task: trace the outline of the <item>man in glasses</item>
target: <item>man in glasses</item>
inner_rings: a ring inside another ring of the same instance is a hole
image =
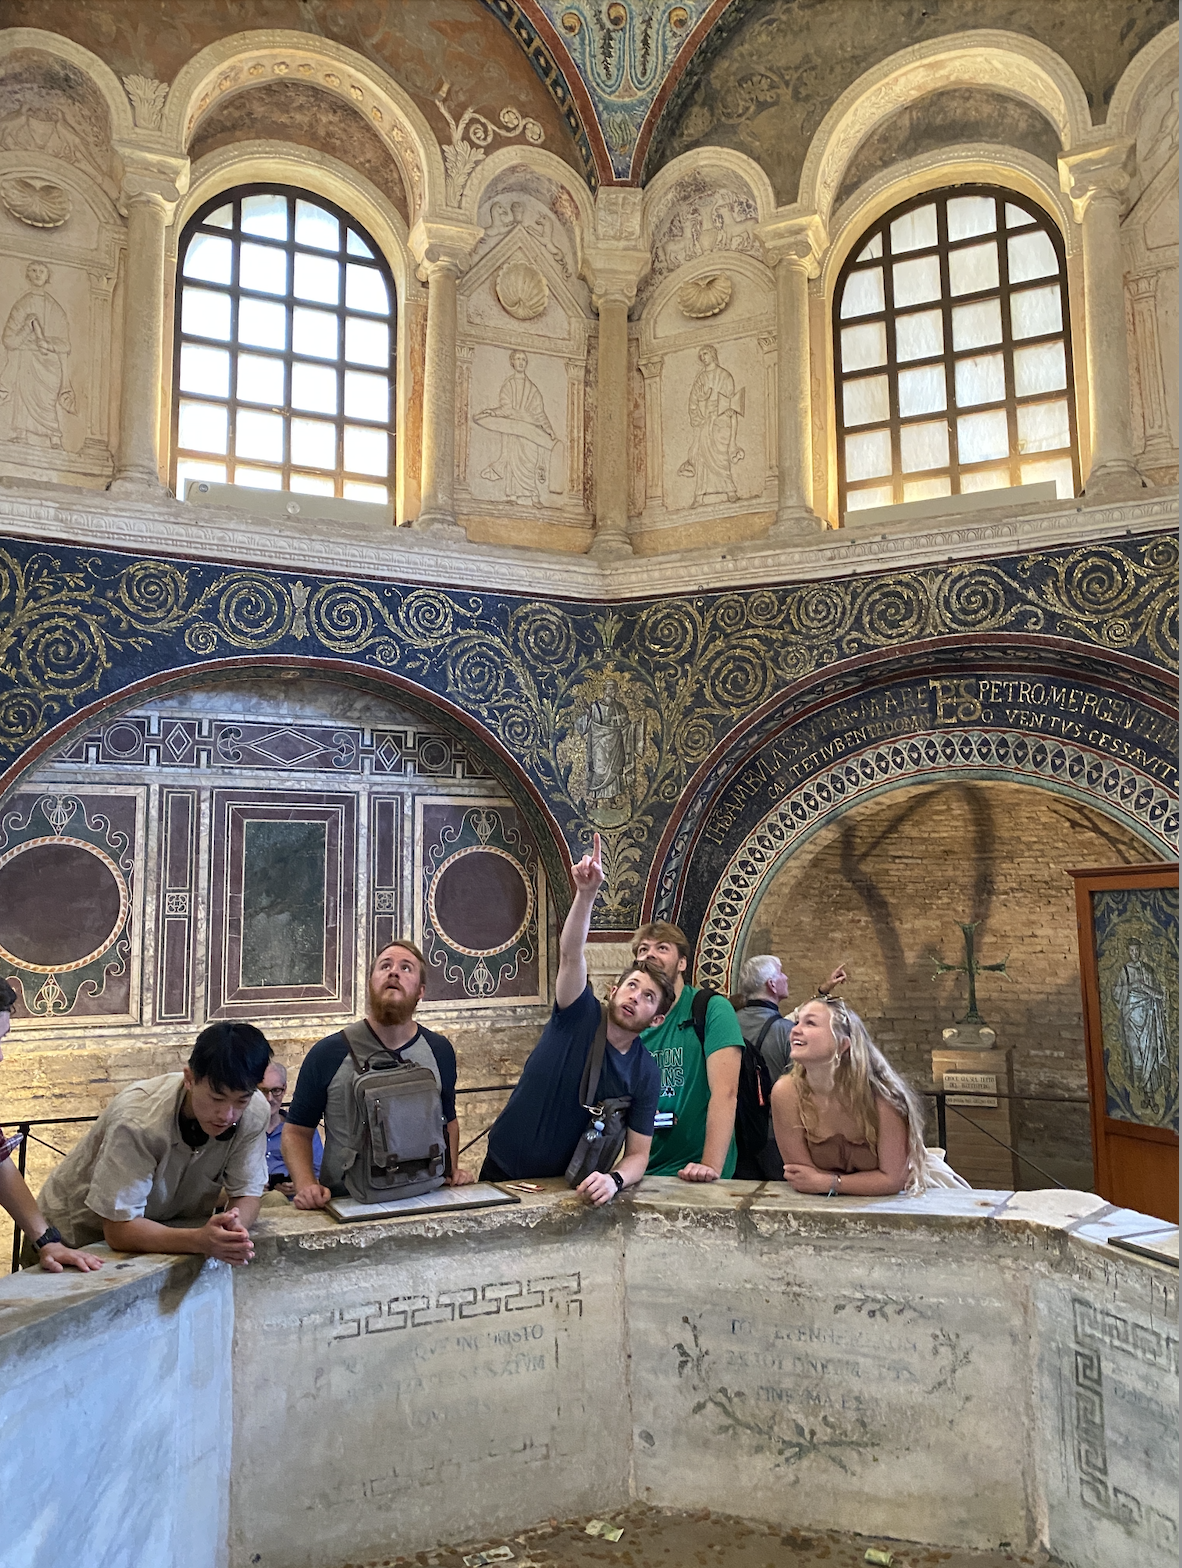
[[[295,1190],[281,1148],[282,1131],[286,1121],[286,1114],[283,1108],[287,1086],[287,1068],[281,1063],[272,1060],[259,1088],[268,1102],[269,1114],[266,1155],[268,1179],[268,1190],[277,1190],[285,1196],[291,1196]],[[314,1130],[312,1142],[312,1159],[314,1175],[318,1178],[323,1151],[319,1133]]]

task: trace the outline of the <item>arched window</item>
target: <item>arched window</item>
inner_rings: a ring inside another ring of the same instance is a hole
[[[840,512],[1054,480],[1060,498],[1076,494],[1079,480],[1064,251],[1061,236],[1037,205],[1020,195],[988,187],[963,186],[912,199],[881,218],[840,273],[834,305]]]
[[[247,186],[219,196],[199,209],[180,237],[173,413],[173,484],[179,498],[188,480],[197,479],[389,504],[394,472],[395,316],[393,278],[375,243],[356,222],[329,202],[281,187]]]

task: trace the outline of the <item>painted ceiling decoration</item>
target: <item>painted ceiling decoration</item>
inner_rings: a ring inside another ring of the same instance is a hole
[[[571,128],[591,186],[637,183],[658,117],[689,62],[715,21],[733,0],[481,0],[514,34]]]

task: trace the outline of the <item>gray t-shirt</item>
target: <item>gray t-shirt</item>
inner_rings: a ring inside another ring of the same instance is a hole
[[[769,1070],[773,1084],[790,1067],[790,1036],[792,1024],[790,1019],[781,1016],[776,1018],[764,1039],[761,1054]],[[774,1015],[769,1006],[756,1003],[745,1006],[737,1014],[741,1030],[746,1041],[753,1044],[758,1038],[766,1022]]]
[[[136,1083],[118,1093],[78,1144],[52,1172],[38,1197],[38,1206],[70,1246],[84,1246],[103,1239],[103,1220],[124,1221],[144,1217],[161,1223],[181,1219],[202,1223],[212,1215],[223,1187],[230,1199],[261,1195],[266,1189],[266,1129],[269,1118],[268,1101],[257,1091],[240,1118],[232,1139],[210,1139],[198,1149],[190,1148],[182,1138],[178,1114],[184,1095],[184,1074],[176,1072]]]

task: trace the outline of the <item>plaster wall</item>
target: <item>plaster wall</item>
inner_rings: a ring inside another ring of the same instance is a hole
[[[708,1507],[788,1526],[848,1529],[950,1545],[1044,1549],[1070,1568],[1140,1568],[1176,1558],[1176,1279],[1172,1270],[1110,1249],[1111,1235],[1145,1235],[1160,1223],[1081,1193],[932,1192],[919,1199],[817,1199],[736,1181],[696,1190],[650,1178],[636,1197],[593,1213],[556,1181],[512,1209],[342,1227],[322,1215],[283,1214],[258,1224],[256,1262],[245,1271],[140,1257],[82,1279],[24,1274],[0,1283],[0,1392],[7,1424],[0,1465],[7,1503],[2,1554],[31,1568],[57,1568],[61,1541],[87,1533],[86,1561],[116,1568],[149,1562],[189,1568],[302,1568],[405,1554],[550,1517],[615,1510],[632,1495],[664,1506]],[[64,1455],[76,1484],[61,1486]]]
[[[498,1212],[427,1226],[411,1237],[321,1231],[293,1238],[287,1217],[272,1223],[285,1237],[267,1248],[268,1264],[237,1276],[234,1360],[235,1457],[231,1498],[231,1561],[296,1568],[360,1561],[485,1529],[511,1530],[530,1520],[621,1507],[628,1499],[627,1387],[622,1234],[599,1222],[588,1231],[568,1209],[566,1214]],[[296,1453],[316,1457],[307,1485],[292,1490],[291,1461]],[[615,1425],[616,1440],[603,1441],[605,1427]]]

